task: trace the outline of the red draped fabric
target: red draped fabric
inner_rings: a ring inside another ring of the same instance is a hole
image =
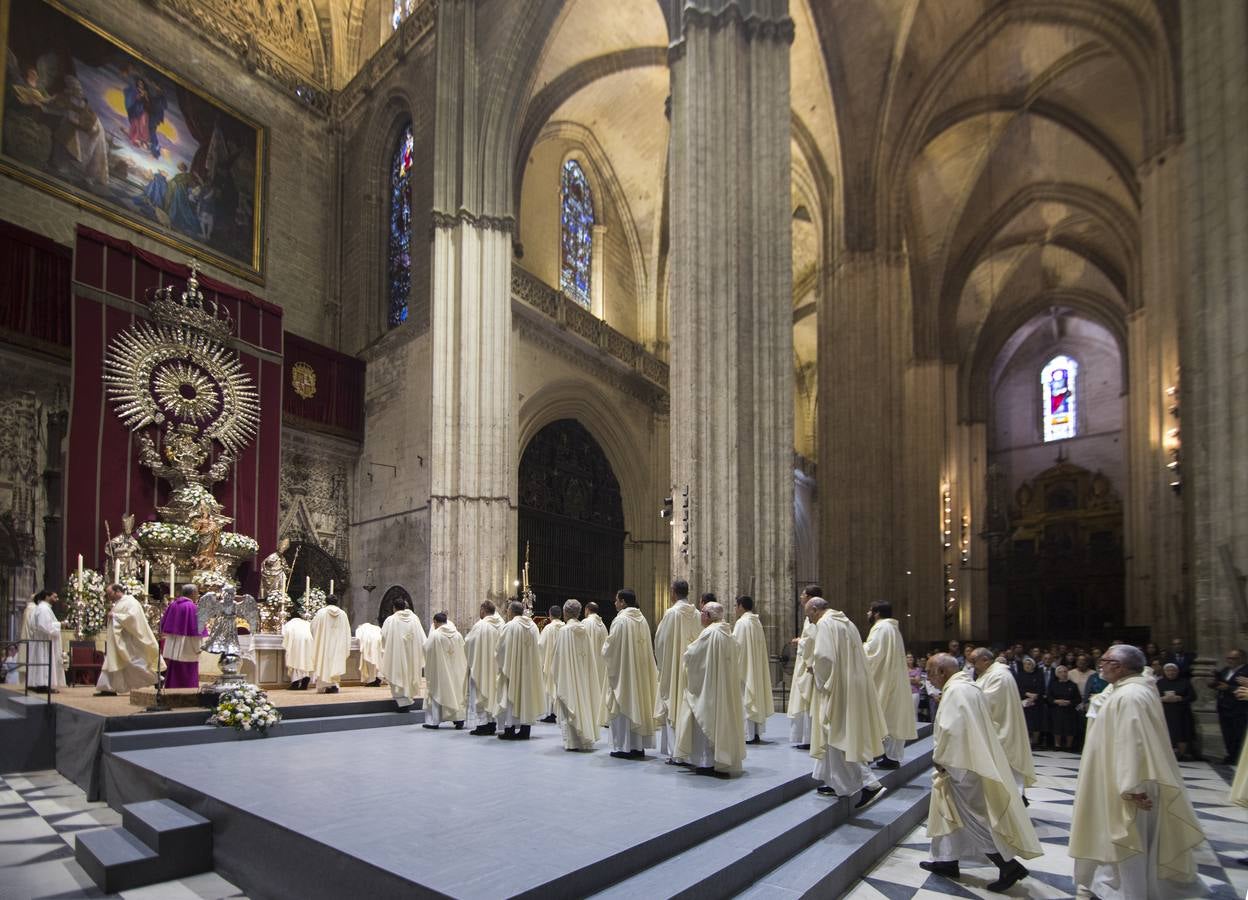
[[[0,329],[9,338],[36,348],[63,354],[70,347],[70,288],[71,250],[42,236],[0,220]]]
[[[363,441],[364,411],[365,362],[288,332],[285,336],[284,359],[287,371],[293,374],[285,380],[283,391],[283,412],[286,423],[295,427],[321,431]],[[302,396],[296,389],[294,374],[296,366],[302,362],[314,372],[314,386],[311,397]]]

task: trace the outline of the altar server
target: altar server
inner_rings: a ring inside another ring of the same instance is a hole
[[[380,672],[382,656],[381,631],[380,627],[370,622],[366,622],[359,625],[356,630],[356,638],[358,643],[360,656],[360,682],[368,686],[381,686]]]
[[[351,630],[347,613],[338,606],[338,597],[331,595],[326,598],[326,605],[315,614],[310,627],[313,639],[312,682],[320,693],[339,693],[339,681],[345,673],[347,660],[350,654]]]
[[[897,620],[892,617],[892,605],[886,601],[873,603],[868,612],[868,620],[871,626],[864,648],[871,680],[880,702],[886,729],[882,758],[879,763],[880,769],[898,769],[903,758],[905,742],[917,738],[917,725],[904,644]]]
[[[960,878],[959,861],[987,857],[998,869],[998,879],[987,886],[990,891],[1003,892],[1030,873],[1015,857],[1036,858],[1043,852],[1016,788],[1010,764],[1000,744],[985,697],[952,655],[942,653],[928,661],[929,681],[942,692],[933,727],[935,773],[929,802],[928,833],[931,838],[931,860],[919,863],[922,869],[953,879]]]
[[[409,709],[421,693],[422,671],[425,665],[424,648],[426,635],[419,617],[409,608],[406,599],[396,598],[393,602],[393,614],[386,619],[382,627],[382,662],[381,673],[390,687],[392,695],[400,709]]]
[[[465,640],[469,672],[468,693],[468,722],[474,726],[471,735],[494,735],[496,731],[496,722],[491,712],[496,706],[497,674],[496,652],[503,625],[503,620],[492,601],[486,600],[480,605],[478,622],[474,623]]]
[[[504,730],[498,737],[504,740],[529,740],[532,725],[542,713],[544,702],[541,661],[538,644],[538,627],[526,613],[523,604],[517,600],[512,600],[508,606],[508,620],[502,629],[496,653],[499,673],[496,694],[497,710],[492,714]]]
[[[742,681],[745,718],[746,739],[748,744],[761,744],[767,719],[774,711],[770,666],[766,637],[759,618],[753,611],[753,599],[743,595],[736,600],[737,620],[732,632],[739,651],[739,665]]]
[[[672,604],[661,619],[654,640],[658,669],[659,714],[662,721],[661,751],[670,757],[671,764],[679,764],[687,762],[676,753],[675,728],[685,705],[686,674],[684,664],[684,652],[701,631],[699,612],[688,600],[689,586],[686,580],[676,579],[671,583],[670,594]]]
[[[309,622],[301,616],[296,616],[284,623],[281,630],[285,665],[290,681],[289,690],[307,690],[313,666],[313,641]]]
[[[700,615],[701,631],[684,653],[686,677],[686,702],[681,708],[681,717],[677,722],[677,757],[691,762],[697,774],[725,777],[741,773],[746,752],[745,741],[744,708],[741,701],[742,674],[738,646],[728,625],[723,621],[724,609],[718,602],[705,602]]]
[[[1151,900],[1165,896],[1196,896],[1201,894],[1193,851],[1204,839],[1168,739],[1163,710],[1154,682],[1142,674],[1147,662],[1141,650],[1121,643],[1108,649],[1101,658],[1100,675],[1115,689],[1088,727],[1076,787],[1068,853],[1075,858],[1075,883],[1103,900]]]
[[[598,661],[595,657],[595,642],[591,629],[580,619],[581,605],[576,599],[569,599],[563,606],[563,626],[558,635],[552,659],[552,675],[555,688],[557,713],[565,749],[571,751],[592,749],[602,726],[603,707],[602,688]]]
[[[556,699],[551,667],[556,639],[563,624],[561,606],[551,606],[548,611],[548,621],[545,627],[541,629],[539,637],[539,651],[541,659],[545,708],[546,715],[540,720],[550,724],[556,721]]]
[[[656,707],[658,675],[649,625],[639,608],[635,592],[625,587],[617,592],[615,603],[617,611],[602,650],[606,669],[605,704],[612,744],[612,757],[623,759],[645,758],[645,749],[653,749],[655,745],[655,732],[659,725]]]
[[[424,649],[426,678],[428,691],[424,728],[436,729],[442,721],[452,721],[456,730],[463,729],[467,708],[467,684],[468,670],[464,639],[445,612],[438,612],[433,617],[433,625],[426,640]]]
[[[1006,663],[997,662],[990,648],[980,647],[971,652],[969,661],[977,674],[976,683],[983,692],[1001,743],[1012,768],[1016,782],[1026,806],[1025,788],[1035,783],[1035,773],[1029,733],[1017,683]]]
[[[182,588],[180,595],[168,605],[163,613],[159,631],[163,641],[162,654],[164,658],[166,671],[165,688],[199,688],[199,653],[208,630],[199,628],[197,602],[199,595],[197,587],[192,583],[185,583]]]
[[[790,720],[790,741],[800,749],[810,750],[811,730],[811,704],[814,690],[813,677],[809,667],[810,657],[813,652],[815,629],[818,619],[826,610],[826,606],[815,607],[808,602],[815,598],[822,598],[822,588],[813,584],[803,590],[800,599],[804,613],[803,628],[800,636],[791,640],[796,652],[788,704],[786,712]]]
[[[134,689],[155,684],[157,677],[156,671],[159,661],[159,644],[149,624],[143,607],[132,595],[126,594],[120,584],[113,583],[106,590],[106,596],[112,604],[106,627],[106,656],[97,684],[97,695],[113,695],[127,693]]]
[[[814,778],[825,783],[818,788],[821,793],[848,796],[861,792],[855,808],[871,803],[884,789],[867,765],[881,750],[886,731],[878,697],[872,691],[860,631],[841,611],[829,608],[824,598],[814,598],[807,604],[827,609],[819,617],[810,664],[814,682],[810,755],[815,759]]]

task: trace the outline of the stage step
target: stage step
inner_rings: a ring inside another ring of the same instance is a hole
[[[46,698],[37,695],[25,696],[7,691],[0,691],[3,700],[0,704],[0,772],[24,772],[52,768],[54,764],[55,731],[53,713]]]
[[[212,826],[208,820],[169,800],[156,800],[126,805],[122,810],[123,826],[86,832],[76,837],[75,858],[96,884],[108,894],[198,874],[212,870]]]
[[[102,747],[105,754],[172,746],[218,743],[249,739],[262,739],[257,735],[239,732],[234,729],[203,725],[174,728],[155,728],[105,733],[102,737]],[[362,714],[285,719],[269,730],[269,736],[274,738],[288,736],[374,728],[419,725],[423,719],[421,715],[402,712],[379,712]],[[204,721],[209,717],[205,710]]]

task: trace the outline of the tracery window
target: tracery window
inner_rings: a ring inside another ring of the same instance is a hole
[[[565,294],[586,308],[591,308],[591,270],[594,217],[592,192],[581,166],[574,160],[567,160],[563,166],[561,182],[561,265],[560,286]]]
[[[398,326],[407,320],[411,280],[411,227],[412,209],[410,176],[413,163],[414,141],[410,123],[399,137],[391,164],[390,183],[390,220],[388,258],[388,282],[389,288],[388,323],[390,327]]]
[[[1049,442],[1075,437],[1077,433],[1076,412],[1078,363],[1066,355],[1057,355],[1042,369],[1041,380],[1043,399],[1042,417],[1044,441]]]
[[[392,30],[397,30],[402,22],[413,10],[417,4],[417,0],[393,0],[393,9],[391,17]]]

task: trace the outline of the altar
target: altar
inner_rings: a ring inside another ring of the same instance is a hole
[[[290,683],[285,667],[285,661],[281,635],[260,633],[255,635],[242,634],[238,635],[242,661],[240,671],[247,679],[266,689],[278,689],[287,687]],[[345,671],[340,684],[360,684],[360,657],[358,640],[352,637]],[[199,670],[201,682],[215,679],[220,673],[217,655],[201,652]]]

